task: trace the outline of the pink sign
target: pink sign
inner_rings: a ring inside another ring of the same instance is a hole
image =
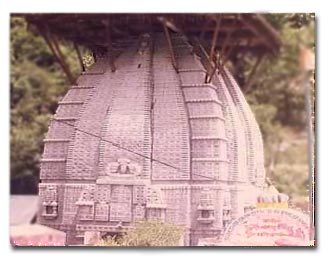
[[[262,208],[264,209],[256,209],[245,214],[231,223],[226,230],[221,244],[231,246],[307,246],[311,246],[311,232],[309,219],[308,215],[296,210],[290,209]]]

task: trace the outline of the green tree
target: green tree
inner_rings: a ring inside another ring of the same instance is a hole
[[[135,223],[133,229],[129,231],[121,237],[112,237],[104,240],[98,245],[105,246],[178,246],[183,235],[183,228],[168,223],[164,223],[156,220],[150,220],[146,221],[140,221]]]
[[[10,23],[11,28],[10,55],[11,68],[10,71],[10,90],[11,95],[10,112],[11,119],[10,120],[11,127],[10,132],[10,144],[11,178],[12,182],[11,193],[36,193],[39,180],[39,162],[43,148],[43,140],[47,131],[49,120],[52,114],[56,111],[58,99],[64,94],[68,87],[67,81],[55,59],[43,39],[30,28],[28,26],[24,19],[13,17]],[[62,48],[74,73],[77,74],[79,66],[76,57],[70,47],[67,46]]]
[[[279,31],[283,45],[278,55],[272,58],[266,58],[261,66],[259,67],[258,74],[255,78],[251,90],[246,93],[247,100],[250,104],[262,131],[264,142],[266,166],[268,173],[278,189],[282,192],[287,193],[294,201],[299,200],[308,194],[308,144],[306,132],[306,121],[305,96],[302,73],[299,67],[299,52],[301,45],[314,51],[315,47],[315,14],[267,14],[266,17],[271,24]],[[245,62],[245,67],[246,76],[252,68],[252,60],[248,58]]]

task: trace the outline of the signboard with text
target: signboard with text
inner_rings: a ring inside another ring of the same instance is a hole
[[[310,220],[308,215],[296,210],[291,209],[269,208],[254,209],[235,220],[229,225],[224,234],[223,239],[221,244],[231,246],[311,246],[311,235]]]

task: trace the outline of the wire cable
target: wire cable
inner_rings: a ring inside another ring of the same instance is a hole
[[[185,173],[187,172],[183,171],[178,167],[172,165],[163,161],[150,157],[130,149],[120,145],[120,144],[114,142],[103,138],[100,136],[84,130],[80,129],[74,125],[58,119],[54,118],[52,118],[52,120],[69,126],[74,128],[75,130],[90,136],[96,137],[102,141],[106,142],[117,148],[124,150],[131,153],[139,156],[143,158],[148,159],[152,161],[157,162],[163,165],[171,168],[178,172]],[[193,175],[201,177],[214,181],[228,181],[226,180],[222,180],[200,174],[195,174]]]

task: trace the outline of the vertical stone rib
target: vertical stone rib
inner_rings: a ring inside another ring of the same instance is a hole
[[[73,142],[68,153],[68,161],[66,171],[66,179],[85,179],[94,180],[96,176],[96,170],[98,158],[98,146],[100,139],[101,129],[108,105],[111,94],[111,87],[106,82],[112,74],[107,72],[100,78],[99,85],[94,88],[92,93],[85,104],[83,105],[79,120],[76,125],[77,130],[75,132]],[[94,85],[91,79],[92,75],[84,78],[84,82],[90,86]],[[100,64],[104,67],[99,67],[105,69],[106,69],[107,62],[103,59]],[[86,134],[86,132],[95,135],[93,136]]]
[[[154,128],[153,137],[153,158],[172,165],[178,168],[177,169],[167,166],[155,161],[152,164],[152,180],[161,180],[165,181],[178,180],[190,180],[190,155],[189,130],[184,101],[180,90],[180,81],[175,71],[172,66],[168,49],[164,35],[157,35],[155,42],[155,49],[153,70],[154,74],[154,113],[153,124]]]
[[[229,180],[235,181],[246,182],[246,176],[247,164],[246,157],[247,153],[246,148],[246,144],[245,131],[242,129],[243,125],[239,117],[239,111],[236,106],[231,96],[225,83],[221,77],[214,76],[212,81],[218,88],[218,95],[220,99],[223,103],[225,107],[224,111],[226,120],[226,132],[228,140],[228,158],[230,163]]]
[[[238,85],[230,73],[226,68],[222,75],[223,79],[227,81],[227,86],[232,97],[235,103],[240,110],[239,114],[245,129],[245,134],[248,144],[247,160],[248,166],[248,177],[250,182],[252,182],[263,183],[265,177],[264,162],[263,146],[261,134],[260,129],[252,112],[251,109]]]
[[[150,120],[151,96],[151,85],[152,81],[151,72],[151,50],[146,51],[143,55],[139,55],[137,47],[134,47],[129,50],[131,58],[127,58],[131,63],[116,71],[118,77],[113,86],[113,96],[106,115],[102,135],[104,139],[120,145],[121,149],[103,140],[100,145],[100,152],[99,173],[104,174],[107,164],[116,161],[121,158],[126,158],[143,166],[142,175],[145,178],[149,178],[150,174],[151,139]],[[143,155],[143,157],[133,153],[134,152]]]

